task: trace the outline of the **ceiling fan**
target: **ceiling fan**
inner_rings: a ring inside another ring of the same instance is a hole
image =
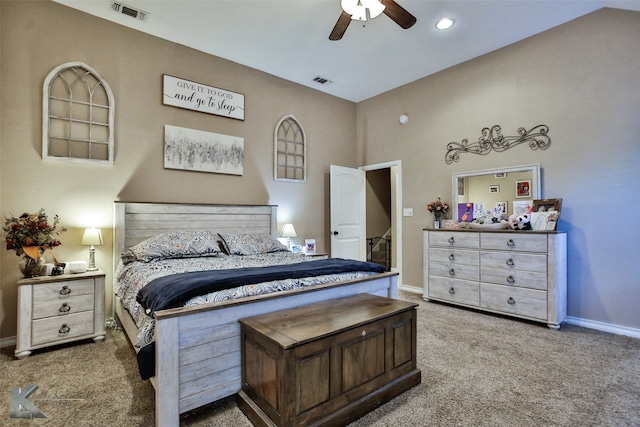
[[[341,0],[341,5],[343,10],[330,35],[329,39],[334,41],[342,38],[350,22],[353,20],[367,21],[366,11],[368,8],[370,18],[375,18],[384,12],[391,19],[404,29],[408,29],[416,23],[416,18],[393,0]]]

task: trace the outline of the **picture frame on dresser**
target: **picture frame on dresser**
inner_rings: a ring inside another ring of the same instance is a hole
[[[560,198],[556,198],[554,199],[539,199],[533,201],[531,222],[533,230],[538,231],[552,231],[556,230],[561,211],[562,199]]]

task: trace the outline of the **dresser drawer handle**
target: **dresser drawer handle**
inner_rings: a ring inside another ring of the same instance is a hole
[[[455,291],[453,287],[452,286],[449,290],[449,294],[454,295],[455,293]]]
[[[455,255],[452,253],[451,253],[448,258],[450,261],[454,261],[455,259]]]
[[[515,306],[516,301],[511,297],[509,297],[509,299],[507,301],[508,304],[513,306],[514,304]]]
[[[71,293],[71,289],[66,285],[65,284],[59,292],[60,295],[69,295]]]
[[[512,267],[515,265],[515,264],[512,258],[510,258],[506,263],[507,266]]]
[[[515,282],[515,278],[511,275],[507,278],[507,282],[510,284],[516,283]]]
[[[449,238],[448,241],[450,244],[454,244],[455,242],[455,240],[453,236]]]
[[[455,271],[452,267],[449,271],[449,275],[453,277],[454,275],[455,277]]]
[[[68,313],[71,309],[71,308],[67,303],[63,303],[59,309],[59,312],[62,313]]]
[[[70,332],[70,327],[67,326],[67,324],[63,324],[59,330],[59,333],[62,334],[66,334]]]
[[[515,242],[511,239],[510,238],[507,242],[507,246],[511,248],[515,247]]]
[[[363,337],[367,335],[365,334],[367,334],[365,330],[364,329],[361,333],[362,338]]]

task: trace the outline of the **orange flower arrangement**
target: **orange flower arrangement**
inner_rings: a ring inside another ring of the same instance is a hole
[[[427,204],[427,210],[432,213],[433,213],[436,218],[440,218],[443,215],[447,214],[449,207],[448,203],[442,201],[439,195],[436,200]]]

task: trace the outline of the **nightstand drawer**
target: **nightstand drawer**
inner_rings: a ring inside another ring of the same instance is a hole
[[[87,311],[52,319],[50,318],[34,320],[32,324],[32,345],[38,345],[57,341],[61,341],[85,335],[90,335],[94,333],[94,311]]]
[[[64,299],[53,299],[49,300],[36,298],[33,303],[33,320],[56,316],[63,316],[94,309],[94,296],[92,292],[91,294],[78,295]]]
[[[39,284],[33,288],[33,297],[36,302],[40,300],[62,300],[79,295],[85,295],[89,294],[93,296],[94,290],[94,279],[85,279],[81,280],[72,280],[61,282],[56,282]]]

